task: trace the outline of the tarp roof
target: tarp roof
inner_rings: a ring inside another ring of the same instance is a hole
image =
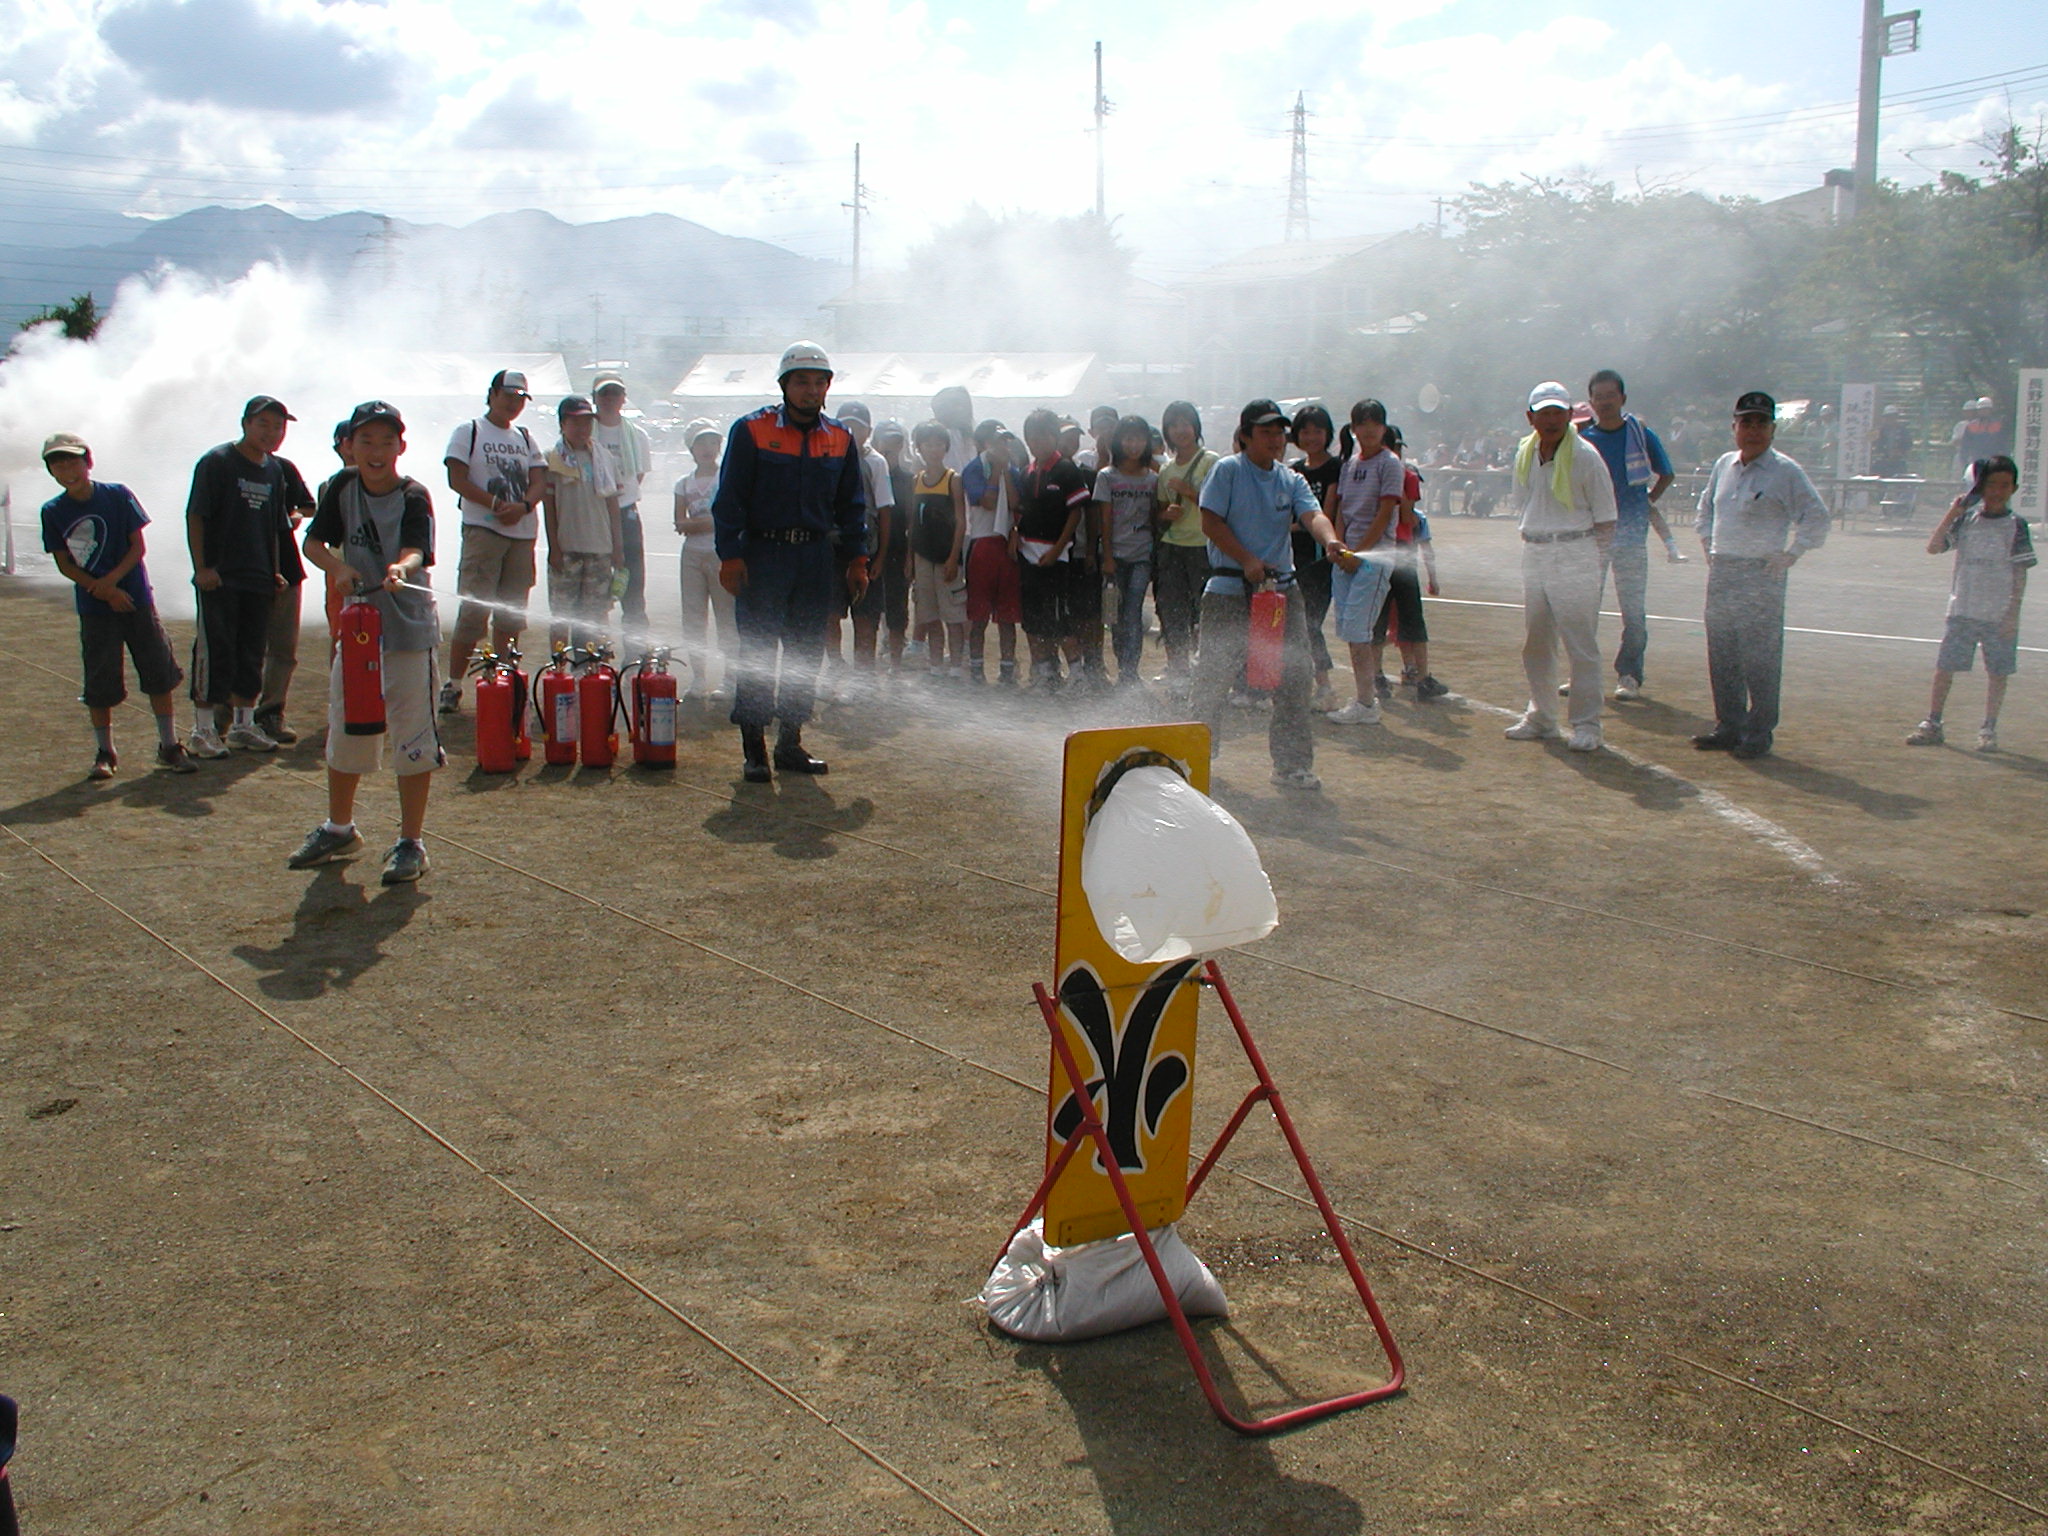
[[[834,370],[833,395],[842,398],[875,397],[926,398],[941,388],[958,385],[979,400],[1026,400],[1061,398],[1076,394],[1097,359],[1094,353],[841,353],[832,354]],[[780,353],[703,355],[671,393],[693,399],[773,399],[778,393],[776,374]]]
[[[474,397],[481,400],[493,376],[502,368],[526,373],[531,393],[537,397],[563,397],[573,392],[569,372],[561,353],[484,353],[425,351],[393,352],[379,367],[378,386],[383,396],[419,399],[441,396]]]

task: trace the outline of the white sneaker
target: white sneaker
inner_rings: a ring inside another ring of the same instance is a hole
[[[1558,739],[1562,734],[1555,725],[1543,719],[1532,711],[1526,713],[1514,724],[1506,728],[1503,734],[1508,739],[1522,741]]]
[[[1570,683],[1567,681],[1559,684],[1557,688],[1557,694],[1561,697],[1569,696],[1570,692]]]
[[[1618,679],[1613,696],[1618,701],[1632,701],[1640,698],[1642,684],[1639,678],[1622,674]]]
[[[1580,725],[1574,727],[1567,744],[1568,750],[1576,752],[1594,752],[1602,749],[1603,743],[1601,726],[1595,725]]]
[[[1355,699],[1342,707],[1329,712],[1326,717],[1331,723],[1343,725],[1376,724],[1381,723],[1382,715],[1377,701],[1366,703]]]
[[[1977,751],[1984,753],[1992,753],[1998,751],[1998,744],[1996,730],[1994,726],[1987,725],[1980,728],[1977,740]]]
[[[1271,776],[1271,782],[1280,787],[1306,791],[1320,790],[1322,781],[1319,776],[1306,767],[1287,770],[1275,770]]]
[[[225,738],[226,746],[261,753],[273,752],[277,750],[278,743],[258,727],[252,723],[232,725]]]
[[[230,751],[211,727],[194,727],[187,741],[186,750],[191,756],[203,759],[218,759],[227,757]]]

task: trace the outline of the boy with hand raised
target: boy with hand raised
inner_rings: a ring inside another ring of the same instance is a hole
[[[382,868],[386,886],[416,881],[429,867],[422,831],[433,771],[445,762],[436,726],[434,661],[440,633],[434,597],[422,573],[434,560],[433,510],[427,489],[396,469],[405,446],[402,416],[388,403],[373,401],[357,406],[349,421],[353,464],[324,485],[303,551],[341,598],[363,592],[380,611],[383,635],[381,674],[387,729],[379,735],[347,733],[341,666],[331,665],[327,746],[328,815],[287,861],[292,869],[310,868],[356,851],[363,841],[352,819],[361,775],[381,767],[384,741],[392,742],[400,806],[400,833]]]

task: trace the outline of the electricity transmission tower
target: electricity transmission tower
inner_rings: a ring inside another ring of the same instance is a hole
[[[1290,242],[1310,239],[1310,223],[1308,205],[1306,143],[1306,123],[1307,115],[1303,94],[1298,92],[1292,112],[1291,157],[1285,239]]]

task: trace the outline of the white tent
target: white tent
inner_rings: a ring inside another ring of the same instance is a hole
[[[960,385],[979,402],[1062,401],[1077,396],[1097,365],[1094,353],[935,353],[857,352],[831,354],[834,368],[833,395],[839,398],[926,400],[941,388]],[[671,392],[678,399],[702,401],[770,400],[776,397],[779,353],[704,354]]]

